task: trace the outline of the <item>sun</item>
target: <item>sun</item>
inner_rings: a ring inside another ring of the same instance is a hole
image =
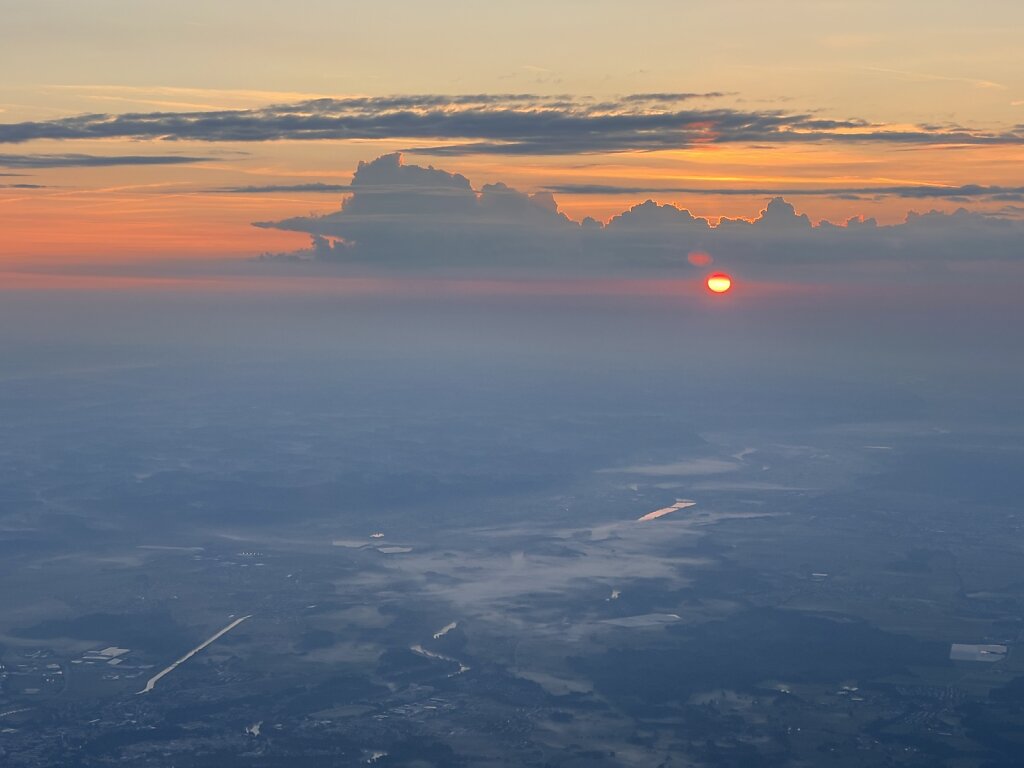
[[[732,279],[729,275],[722,273],[716,273],[709,276],[706,281],[706,285],[711,292],[718,294],[726,293],[732,288]]]

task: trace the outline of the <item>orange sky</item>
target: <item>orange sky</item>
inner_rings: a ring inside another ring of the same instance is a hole
[[[181,2],[173,8],[56,0],[45,4],[23,4],[8,12],[0,32],[0,125],[52,120],[86,113],[165,112],[252,108],[324,96],[436,93],[532,93],[598,99],[653,92],[722,92],[721,96],[698,105],[741,110],[779,109],[823,118],[872,120],[891,129],[965,126],[998,133],[1024,123],[1024,57],[1017,33],[1024,27],[1024,5],[995,1],[980,15],[972,3],[784,2],[769,14],[761,3],[731,0],[696,8],[677,3],[520,3],[515,9],[467,8],[448,1],[429,13],[416,3],[399,3],[399,17],[380,8],[344,9],[335,3],[312,0],[301,19],[280,4]],[[0,155],[119,155],[182,154],[206,159],[185,165],[26,168],[0,166],[0,184],[0,265],[243,257],[303,247],[305,236],[252,227],[250,222],[336,210],[342,194],[227,194],[214,191],[225,187],[313,182],[346,184],[357,163],[396,150],[445,142],[397,136],[383,140],[219,142],[138,140],[132,138],[37,140],[0,144]],[[658,193],[664,187],[788,189],[906,185],[1024,185],[1022,143],[956,147],[883,143],[750,141],[651,151],[431,157],[408,154],[405,162],[433,165],[468,176],[476,187],[499,181],[532,193],[550,185],[599,184],[653,189],[652,193],[555,195],[562,209],[576,220],[589,215],[604,220],[649,196],[710,218],[757,216],[766,196]],[[859,214],[897,223],[911,210],[970,208],[1019,216],[1005,201],[880,198],[853,199],[808,195],[791,198],[799,212],[838,222]]]
[[[250,222],[335,211],[343,195],[302,193],[242,194],[210,191],[233,185],[291,184],[315,181],[346,184],[362,148],[368,160],[389,147],[340,148],[326,143],[270,146],[269,156],[174,167],[57,169],[33,172],[31,177],[8,177],[10,182],[53,183],[51,189],[0,189],[0,210],[5,234],[0,250],[0,262],[9,263],[228,257],[237,258],[304,247],[305,235],[253,228]],[[956,150],[956,163],[946,161],[952,150],[934,149],[867,151],[861,148],[807,146],[760,152],[743,147],[706,147],[692,152],[634,153],[584,158],[528,158],[512,166],[500,158],[466,157],[438,161],[407,156],[407,163],[428,162],[468,176],[476,187],[499,180],[531,192],[553,183],[590,183],[645,187],[750,188],[936,184],[968,185],[981,176],[987,184],[1011,186],[1018,183],[1024,152],[1021,148],[991,147]],[[721,216],[753,218],[764,205],[765,195],[694,195],[652,192],[647,194],[555,195],[563,211],[576,220],[590,215],[603,221],[648,197],[678,206],[714,220]],[[884,223],[901,221],[908,210],[954,210],[965,203],[940,199],[907,200],[896,197],[854,200],[822,196],[791,197],[799,212],[838,223],[857,215],[874,216]],[[981,202],[968,207],[993,210],[1001,204]],[[175,149],[199,153],[210,148],[187,146]]]

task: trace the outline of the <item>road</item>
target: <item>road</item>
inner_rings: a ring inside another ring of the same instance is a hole
[[[168,674],[226,634],[251,617],[251,615],[247,615],[233,621],[206,640],[173,663],[149,679],[144,689],[137,692],[137,695],[145,694],[153,690],[160,679]]]

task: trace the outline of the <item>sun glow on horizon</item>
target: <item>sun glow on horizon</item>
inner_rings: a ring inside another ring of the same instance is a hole
[[[716,273],[707,277],[706,282],[707,288],[713,293],[720,294],[728,292],[732,287],[732,278],[728,275],[724,273]]]

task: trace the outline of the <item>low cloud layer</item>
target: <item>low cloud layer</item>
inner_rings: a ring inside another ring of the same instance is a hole
[[[677,149],[704,143],[787,144],[797,142],[833,142],[920,145],[979,145],[1024,144],[1024,124],[1000,131],[949,124],[896,127],[856,118],[830,119],[813,113],[766,109],[742,109],[708,106],[704,103],[725,94],[655,93],[630,95],[613,100],[580,99],[566,96],[546,97],[529,94],[456,96],[426,95],[362,98],[326,98],[240,110],[77,115],[51,120],[0,124],[0,143],[16,143],[36,140],[119,139],[249,142],[281,140],[404,140],[439,143],[409,151],[438,155],[489,154],[518,155],[556,155]]]
[[[429,167],[404,164],[397,153],[360,164],[352,180],[351,193],[338,211],[325,215],[260,222],[255,226],[307,233],[313,238],[311,249],[275,257],[387,265],[535,267],[579,269],[707,266],[708,260],[691,258],[693,253],[707,254],[717,264],[767,270],[781,265],[832,268],[884,263],[899,265],[968,263],[980,260],[1022,261],[1024,222],[970,212],[909,214],[903,224],[882,226],[872,219],[854,218],[839,224],[813,222],[782,197],[775,197],[750,219],[724,219],[715,224],[678,207],[648,201],[635,205],[603,224],[593,220],[573,221],[560,211],[551,192],[525,194],[498,183],[475,190],[466,177]]]

